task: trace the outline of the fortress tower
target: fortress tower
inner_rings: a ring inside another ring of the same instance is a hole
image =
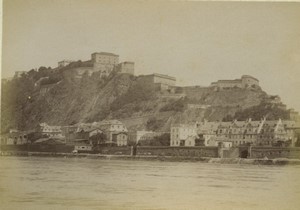
[[[97,53],[99,52],[96,52],[91,55],[91,59],[93,64],[94,71],[100,71],[101,73],[101,75],[105,75],[108,76],[114,68],[114,67],[118,65],[119,61],[119,55],[118,55],[112,53],[104,52]]]
[[[259,86],[259,80],[249,75],[243,75],[241,78],[242,87],[246,88],[249,87],[255,86]]]

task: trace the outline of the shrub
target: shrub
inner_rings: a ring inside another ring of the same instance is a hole
[[[142,140],[137,143],[141,146],[170,146],[170,134],[168,133],[164,133],[166,134],[161,134],[163,135],[153,137],[153,139],[146,140]]]
[[[269,121],[270,120],[276,120],[280,118],[280,119],[287,120],[289,119],[289,111],[285,110],[271,104],[265,103],[262,102],[262,103],[256,106],[251,107],[235,113],[234,118],[234,119],[241,120],[245,120],[249,118],[251,118],[254,120],[259,120],[264,117],[267,117]]]

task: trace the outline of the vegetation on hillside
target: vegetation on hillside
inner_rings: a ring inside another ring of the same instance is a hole
[[[156,131],[163,127],[163,126],[165,123],[163,120],[159,119],[158,119],[155,117],[150,117],[147,122],[146,125],[146,129],[152,131]]]
[[[104,119],[118,119],[127,118],[133,129],[144,129],[156,131],[167,131],[172,118],[181,122],[201,120],[201,118],[205,118],[209,120],[220,120],[227,114],[232,113],[223,119],[228,121],[233,119],[244,120],[250,117],[254,120],[258,120],[265,116],[269,119],[288,119],[288,111],[272,105],[261,103],[266,93],[259,90],[231,89],[218,92],[208,88],[177,88],[176,93],[185,93],[186,97],[178,99],[174,99],[157,97],[156,93],[153,88],[142,83],[136,77],[126,74],[119,74],[115,70],[107,77],[100,77],[100,72],[95,72],[91,75],[85,72],[79,80],[70,68],[85,66],[89,66],[90,62],[85,62],[77,61],[65,67],[52,69],[48,67],[41,67],[37,70],[31,70],[19,78],[15,78],[11,81],[2,83],[1,92],[2,96],[1,105],[1,133],[7,133],[11,128],[23,130],[29,130],[34,128],[38,123],[45,122],[51,125],[68,125],[80,122],[89,122],[100,121]],[[200,109],[186,110],[186,103],[210,105],[208,109]],[[136,122],[133,118],[137,118]],[[131,121],[131,116],[134,116]]]
[[[143,83],[136,83],[130,87],[126,93],[115,99],[117,100],[113,101],[110,107],[111,107],[111,111],[116,111],[120,109],[124,106],[130,104],[149,100],[153,98],[155,94],[154,90],[152,88],[142,84]],[[137,106],[132,106],[131,108],[135,111],[139,111],[139,107]]]
[[[27,114],[26,111],[26,106],[32,103],[34,99],[33,100],[34,90],[34,82],[33,78],[23,75],[21,78],[15,79],[6,83],[2,83],[1,94],[1,132],[7,133],[9,129],[15,126],[19,126],[26,121]]]
[[[105,134],[101,133],[96,133],[98,134],[95,134],[92,136],[90,138],[92,145],[95,146],[100,144],[104,144],[106,140],[106,138]]]
[[[160,108],[160,112],[169,111],[182,112],[184,110],[187,100],[187,98],[180,98],[179,100],[171,101],[163,106],[164,107]]]
[[[278,120],[279,118],[284,120],[288,120],[289,118],[289,111],[281,108],[273,104],[263,102],[256,106],[255,106],[239,111],[238,111],[233,115],[235,116],[229,115],[225,116],[222,121],[231,121],[235,119],[241,121],[246,120],[250,118],[253,120],[260,120],[265,117],[269,120]]]
[[[119,84],[123,82],[125,85],[130,86],[131,77],[127,75],[118,75],[114,72],[109,77],[101,78],[99,74],[95,73],[90,77],[86,72],[80,80],[66,78],[61,70],[41,67],[37,70],[31,70],[19,78],[15,78],[8,82],[2,83],[1,92],[2,97],[1,104],[1,133],[7,133],[11,128],[24,130],[34,128],[36,124],[43,122],[47,122],[54,125],[76,123],[83,119],[86,121],[98,121],[103,119],[110,114],[110,110],[109,106],[111,101],[115,98],[112,96],[118,97],[128,90]],[[40,80],[39,86],[35,83]],[[95,108],[86,109],[87,106]],[[40,92],[43,90],[43,94]]]

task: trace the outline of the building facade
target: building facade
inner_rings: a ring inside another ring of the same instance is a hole
[[[59,137],[57,138],[63,137],[62,133],[61,126],[51,126],[46,123],[41,123],[37,126],[36,131],[36,132],[40,133],[44,135],[47,135],[49,137]]]
[[[121,122],[117,120],[105,120],[100,122],[96,124],[96,126],[101,129],[106,136],[106,143],[108,144],[112,144],[117,143],[113,141],[116,139],[118,139],[118,135],[121,133],[124,134],[126,133],[126,143],[128,138],[127,135],[128,131],[125,125]],[[117,137],[114,137],[113,139],[114,134],[115,136],[117,133]],[[121,138],[120,136],[119,138]]]
[[[147,75],[145,75],[139,76],[139,80],[146,85],[150,86],[156,89],[156,90],[160,90],[162,91],[167,90],[176,85],[176,79],[177,78],[166,75],[160,74],[153,73],[155,74]]]
[[[249,119],[245,121],[239,121],[235,120],[231,122],[196,122],[196,132],[198,140],[200,141],[202,146],[217,146],[221,145],[234,146],[250,145],[263,146],[294,146],[297,140],[295,133],[295,130],[300,128],[295,121],[287,120],[285,121],[280,119],[271,121],[269,121],[264,118],[259,121],[254,121]],[[175,146],[186,146],[183,140],[187,138],[187,136],[193,136],[193,130],[188,130],[185,128],[191,128],[190,125],[180,125],[176,126],[171,126],[171,144]]]
[[[216,140],[217,135],[216,135],[219,124],[219,122],[209,122],[206,120],[202,121],[204,122],[196,122],[197,134],[198,135],[202,145],[205,146],[218,146],[218,142]]]
[[[170,140],[170,146],[195,146],[195,139],[197,138],[196,125],[195,123],[190,123],[192,124],[173,124],[171,125]]]
[[[126,62],[119,63],[119,55],[107,52],[96,52],[92,54],[91,55],[91,59],[87,61],[81,62],[82,61],[75,62],[73,66],[65,72],[65,75],[68,76],[75,75],[75,79],[80,79],[86,73],[90,76],[95,72],[100,72],[100,77],[106,76],[110,75],[112,71],[134,75],[134,62],[128,61],[124,61]],[[58,62],[58,68],[61,68],[66,66],[74,62],[75,61],[68,60],[65,60]]]
[[[220,89],[233,88],[250,88],[250,87],[254,88],[259,87],[259,80],[249,75],[243,75],[240,79],[228,80],[219,80],[216,82],[211,83],[211,87],[220,88]]]
[[[101,72],[101,76],[108,76],[118,64],[119,62],[119,55],[113,54],[114,53],[102,52],[96,52],[91,55],[91,58],[93,65],[94,72],[99,71]]]
[[[277,146],[282,145],[294,146],[297,139],[295,138],[294,131],[296,128],[294,122],[288,121],[282,121],[281,119],[272,121],[265,120],[265,118],[259,121],[252,121],[250,118],[246,121],[236,121],[231,122],[221,123],[220,124],[217,130],[217,141],[221,142],[224,141],[232,141],[234,146],[245,145],[270,146]]]
[[[120,73],[124,73],[134,75],[134,62],[126,61],[124,62],[123,62],[118,65],[118,69]]]
[[[127,133],[123,132],[119,132],[121,133],[113,133],[112,136],[112,142],[118,146],[127,146],[128,142],[128,137]]]
[[[24,131],[14,130],[16,129],[11,129],[9,132],[8,136],[5,137],[3,142],[1,143],[8,145],[20,145],[29,143],[28,138],[28,133]]]

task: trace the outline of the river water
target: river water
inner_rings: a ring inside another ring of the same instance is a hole
[[[214,164],[195,162],[175,162],[116,160],[105,160],[78,158],[16,157],[0,157],[0,209],[102,209],[300,209],[300,166],[269,166],[226,164]]]

